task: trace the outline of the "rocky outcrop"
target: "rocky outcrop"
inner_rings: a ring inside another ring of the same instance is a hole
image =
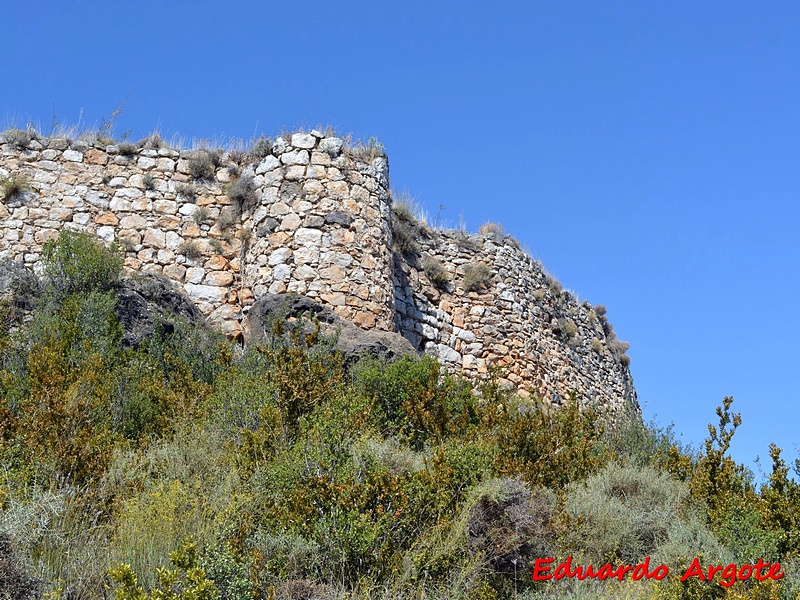
[[[259,346],[269,345],[275,334],[274,322],[280,322],[282,332],[304,318],[307,324],[319,323],[322,336],[331,337],[335,340],[332,351],[340,351],[348,362],[366,354],[372,355],[386,360],[391,360],[407,355],[416,355],[415,350],[408,340],[400,334],[378,330],[364,330],[335,314],[332,309],[303,296],[292,294],[268,294],[255,302],[244,321],[244,337],[246,345]]]
[[[196,325],[205,324],[205,320],[201,312],[194,306],[185,293],[176,289],[175,284],[166,278],[152,274],[142,274],[122,279],[113,291],[117,297],[115,312],[124,330],[122,345],[129,347],[137,347],[144,340],[153,335],[157,326],[166,334],[174,332],[175,328],[187,324]]]

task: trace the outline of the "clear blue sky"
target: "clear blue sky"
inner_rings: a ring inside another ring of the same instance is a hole
[[[630,340],[631,369],[646,415],[674,423],[686,442],[699,443],[724,396],[732,395],[745,421],[734,439],[733,456],[749,465],[773,441],[784,447],[787,459],[797,457],[800,319],[797,311],[800,283],[800,2],[505,2],[273,2],[6,2],[0,20],[3,50],[0,116],[8,124],[39,123],[47,132],[55,114],[60,123],[98,123],[128,98],[115,130],[139,138],[156,128],[190,138],[247,137],[322,124],[361,138],[377,137],[388,149],[393,187],[412,193],[430,213],[456,224],[461,213],[471,231],[487,220],[499,221],[579,298],[604,304],[620,338]]]

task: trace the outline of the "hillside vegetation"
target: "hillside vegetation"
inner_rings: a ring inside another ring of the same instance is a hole
[[[373,357],[347,365],[313,322],[274,321],[269,345],[243,351],[200,326],[175,317],[135,347],[122,343],[124,333],[115,310],[121,259],[117,248],[107,248],[86,235],[65,231],[45,248],[41,275],[8,263],[2,267],[11,292],[2,299],[0,347],[0,598],[156,600],[163,599],[484,598],[796,598],[800,592],[800,491],[777,447],[771,447],[772,471],[763,487],[728,456],[728,447],[741,420],[726,397],[704,445],[696,451],[681,447],[666,430],[644,425],[634,416],[608,428],[600,415],[580,410],[575,397],[558,410],[507,394],[491,379],[478,383],[443,375],[434,359],[403,359],[388,365]],[[536,557],[568,557],[581,564],[635,564],[646,557],[672,569],[663,581],[531,581]],[[695,556],[705,565],[779,560],[786,575],[781,581],[738,582],[730,586],[679,577]]]

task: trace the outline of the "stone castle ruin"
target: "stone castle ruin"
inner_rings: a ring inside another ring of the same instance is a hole
[[[160,274],[179,284],[211,324],[233,338],[242,336],[248,311],[261,296],[294,292],[331,309],[336,315],[364,329],[401,333],[419,353],[434,354],[449,371],[481,378],[496,366],[505,385],[559,404],[574,390],[581,402],[612,410],[638,405],[624,345],[616,339],[602,309],[579,301],[565,290],[510,237],[491,227],[479,234],[428,228],[392,202],[387,158],[380,147],[347,144],[345,140],[315,131],[260,141],[250,153],[168,149],[153,138],[143,144],[112,144],[15,135],[10,131],[0,136],[0,181],[16,181],[21,188],[0,197],[0,257],[37,265],[43,245],[66,227],[91,232],[108,242],[118,241],[124,249],[126,269]]]

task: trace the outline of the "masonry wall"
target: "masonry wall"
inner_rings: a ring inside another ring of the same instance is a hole
[[[260,293],[295,291],[332,306],[339,315],[367,328],[393,329],[394,317],[391,271],[388,165],[384,155],[364,148],[359,151],[345,151],[343,140],[316,133],[294,134],[289,141],[278,137],[267,155],[250,164],[236,165],[235,155],[220,155],[158,147],[131,148],[55,139],[33,140],[21,147],[0,137],[0,175],[27,179],[31,191],[0,202],[0,256],[36,265],[43,245],[65,227],[89,231],[109,242],[118,240],[126,250],[125,266],[134,271],[157,272],[182,284],[189,296],[211,321],[231,336],[239,335],[242,314]],[[238,178],[252,180],[252,197],[242,202],[231,200],[225,188]],[[193,178],[193,159],[214,157],[213,177]]]
[[[574,390],[583,403],[616,410],[628,403],[639,406],[623,349],[603,315],[565,290],[509,236],[494,234],[470,236],[460,231],[428,230],[416,240],[421,250],[411,255],[395,254],[395,290],[396,326],[419,350],[437,356],[448,369],[472,377],[485,376],[492,365],[500,367],[501,381],[525,394],[533,393],[559,406]],[[488,280],[475,291],[465,291],[465,272],[480,263],[487,267]],[[426,267],[433,258],[447,271],[449,281],[437,288],[426,274]]]
[[[512,239],[495,234],[468,236],[464,232],[420,229],[417,252],[403,254],[392,249],[394,236],[387,159],[379,150],[363,147],[347,148],[343,140],[313,131],[275,139],[258,157],[171,149],[152,142],[141,147],[52,139],[14,140],[0,134],[0,176],[26,179],[30,190],[0,201],[0,256],[37,266],[43,245],[65,228],[91,231],[108,242],[118,241],[124,248],[127,269],[159,273],[179,283],[211,322],[233,338],[241,334],[241,320],[254,300],[265,293],[298,292],[333,307],[336,313],[362,327],[399,331],[420,351],[435,355],[450,371],[483,378],[495,364],[506,385],[560,404],[574,389],[583,403],[614,409],[628,403],[638,406],[627,363],[601,314],[562,290]],[[478,263],[486,264],[491,279],[474,291],[464,290],[465,269]],[[422,266],[433,259],[441,263],[450,281],[436,287]],[[196,161],[203,158],[215,157],[214,167],[204,178],[197,177]],[[251,183],[244,198],[229,188],[235,181]]]

